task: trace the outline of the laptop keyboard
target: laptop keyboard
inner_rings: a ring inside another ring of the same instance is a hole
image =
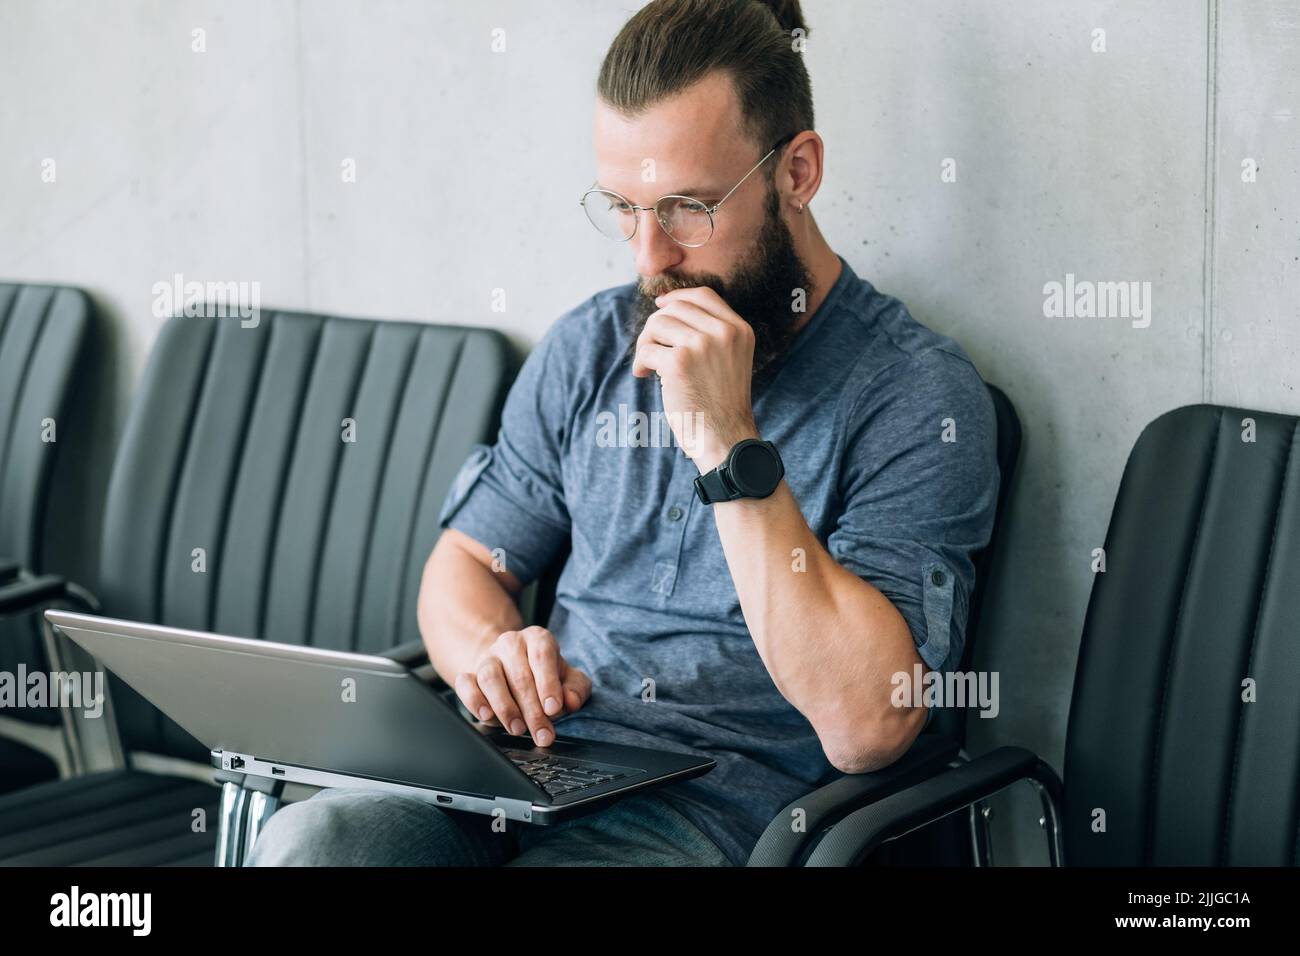
[[[503,753],[521,770],[553,797],[616,780],[629,775],[629,769],[553,755],[503,749]]]

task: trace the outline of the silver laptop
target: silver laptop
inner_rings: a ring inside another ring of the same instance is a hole
[[[595,810],[629,793],[705,774],[716,762],[687,754],[559,738],[548,748],[464,718],[454,705],[404,666],[388,658],[224,636],[49,609],[45,615],[51,623],[211,750],[214,768],[319,787],[358,788],[408,794],[449,808],[539,824],[556,823]]]

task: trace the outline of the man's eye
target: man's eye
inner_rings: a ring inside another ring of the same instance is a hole
[[[707,207],[701,202],[693,200],[684,200],[681,204],[681,208],[685,211],[691,213],[703,213],[707,211]]]

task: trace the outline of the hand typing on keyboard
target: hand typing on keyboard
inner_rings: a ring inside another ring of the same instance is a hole
[[[591,693],[591,680],[585,673],[567,663],[561,655],[554,635],[543,627],[533,626],[521,630],[504,632],[488,647],[472,671],[462,672],[455,680],[455,691],[466,708],[485,723],[497,723],[516,736],[531,735],[535,744],[544,747],[554,742],[555,734],[551,718],[576,711],[584,705]]]

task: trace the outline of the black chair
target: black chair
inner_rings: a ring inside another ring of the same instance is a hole
[[[132,408],[112,471],[105,512],[98,598],[105,615],[312,646],[377,653],[419,643],[415,606],[421,569],[439,534],[437,516],[447,490],[474,443],[491,440],[516,362],[502,335],[489,330],[265,312],[256,327],[246,328],[236,319],[173,318],[162,329]],[[112,711],[121,737],[113,768],[0,796],[0,864],[201,865],[213,863],[218,834],[237,843],[241,831],[217,825],[238,817],[239,787],[214,787],[207,749],[127,687],[110,679]],[[30,581],[23,599],[78,604],[66,581],[50,576]],[[349,419],[355,441],[344,440]]]
[[[57,510],[68,502],[55,496],[56,462],[64,472],[77,466],[66,450],[77,443],[69,415],[79,373],[85,370],[87,345],[91,337],[93,310],[86,294],[75,288],[0,283],[0,586],[17,584],[31,573],[62,569],[49,544]],[[75,761],[62,731],[60,712],[53,707],[24,708],[0,711],[0,717],[21,722],[23,731],[39,748],[0,735],[0,793],[59,776],[57,757],[70,769]],[[15,674],[20,664],[31,670],[47,670],[42,619],[29,613],[0,618],[0,671]]]
[[[1198,404],[1171,411],[1147,425],[1130,454],[1118,491],[1105,543],[1105,571],[1095,575],[1080,648],[1068,721],[1063,786],[1050,766],[1024,748],[1003,747],[902,790],[843,819],[810,855],[809,865],[855,865],[880,844],[913,827],[963,809],[1022,779],[1038,788],[1052,863],[1085,866],[1273,866],[1297,864],[1296,815],[1300,800],[1300,645],[1294,627],[1300,616],[1300,461],[1296,416]]]
[[[858,808],[934,774],[952,762],[964,760],[966,729],[964,715],[951,710],[937,710],[928,727],[905,756],[889,767],[873,773],[843,776],[792,803],[770,823],[751,853],[750,866],[796,866],[828,828]],[[988,385],[997,423],[997,457],[1000,479],[995,519],[990,541],[975,557],[976,579],[969,603],[966,641],[959,669],[969,670],[978,634],[987,581],[993,572],[998,543],[1019,458],[1022,430],[1014,406],[999,388]],[[890,849],[892,853],[915,863],[969,863],[970,844],[953,837],[966,831],[962,822],[953,819]],[[556,588],[567,555],[558,560],[537,583],[530,620],[545,626],[554,605]],[[973,839],[980,845],[987,842],[984,816],[974,815],[970,821]],[[899,861],[882,854],[874,862],[881,864]],[[791,826],[797,815],[799,827]]]

